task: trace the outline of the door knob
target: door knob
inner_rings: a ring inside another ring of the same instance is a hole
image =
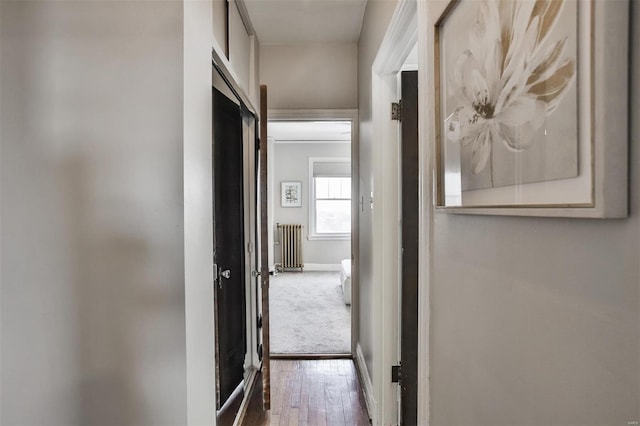
[[[220,272],[220,276],[221,276],[226,279],[229,279],[231,274],[230,270],[225,270]]]

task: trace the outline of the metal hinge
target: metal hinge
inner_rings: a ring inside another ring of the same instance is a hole
[[[258,329],[262,328],[263,320],[262,314],[260,314],[257,319],[257,327]]]
[[[215,263],[213,263],[213,279],[214,285],[218,282],[220,278],[219,269],[218,265]]]
[[[402,102],[401,100],[397,102],[393,102],[391,106],[391,118],[392,120],[401,121],[402,111]]]
[[[257,350],[258,356],[259,361],[261,361],[263,357],[263,346],[261,343],[258,347],[258,352]]]
[[[252,242],[249,242],[247,245],[247,249],[248,253],[253,253],[253,246]]]
[[[391,375],[392,383],[396,383],[401,384],[401,373],[402,375],[401,365],[395,365],[391,367]]]

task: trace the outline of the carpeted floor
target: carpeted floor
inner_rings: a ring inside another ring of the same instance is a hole
[[[328,353],[350,353],[350,306],[344,304],[339,272],[286,272],[270,278],[270,325],[271,353],[319,354]]]

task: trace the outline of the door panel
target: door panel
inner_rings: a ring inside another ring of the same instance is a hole
[[[417,425],[417,404],[418,384],[417,380],[418,352],[417,344],[418,338],[418,246],[419,232],[418,209],[418,180],[419,176],[418,153],[418,71],[403,71],[401,77],[402,101],[401,132],[402,190],[402,250],[401,329],[401,358],[402,362],[401,375],[401,425]]]
[[[266,411],[270,409],[270,347],[269,328],[270,324],[269,317],[269,271],[268,224],[267,163],[268,156],[267,149],[268,144],[267,137],[267,86],[263,85],[260,88],[260,154],[259,158],[260,200],[260,224],[261,230],[260,234],[261,242],[260,253],[261,267],[261,278],[262,284],[261,288],[262,316],[262,369],[263,391],[263,407]]]
[[[259,332],[258,322],[259,312],[259,306],[257,302],[257,290],[260,278],[255,276],[254,271],[258,271],[258,252],[256,248],[258,231],[257,230],[256,216],[258,209],[256,191],[257,178],[256,174],[257,156],[257,144],[258,139],[256,131],[257,121],[252,113],[243,107],[244,156],[245,228],[245,267],[246,294],[247,352],[245,359],[245,379],[248,377],[248,368],[259,368],[259,360],[257,354],[260,339],[255,337]]]
[[[243,136],[241,108],[214,87],[213,92],[213,191],[214,269],[215,282],[214,301],[215,305],[217,404],[219,410],[243,379],[246,347],[244,225],[243,166]]]

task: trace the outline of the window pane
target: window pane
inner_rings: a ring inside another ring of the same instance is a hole
[[[329,198],[329,185],[328,178],[315,178],[316,190],[316,195],[315,193],[316,198]]]
[[[318,177],[314,178],[316,191],[315,195],[316,199],[351,199],[351,178],[327,177]]]
[[[341,195],[341,178],[329,178],[329,197],[327,198],[342,198]]]
[[[342,198],[346,198],[350,199],[351,197],[351,179],[349,178],[342,178],[341,180]]]
[[[316,233],[350,233],[351,227],[351,200],[316,200]]]

